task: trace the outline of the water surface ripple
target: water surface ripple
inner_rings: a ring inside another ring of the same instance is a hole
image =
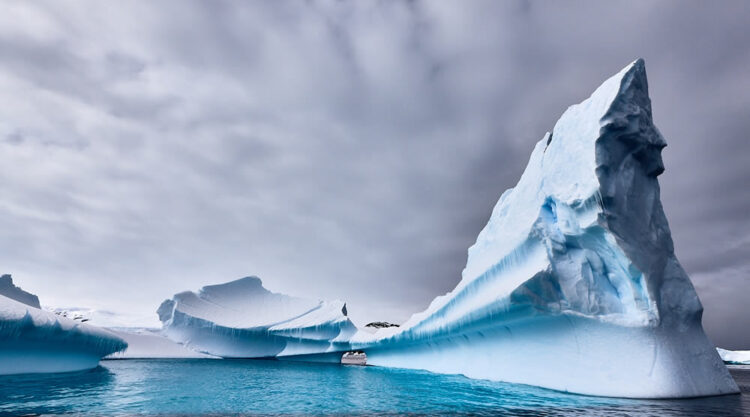
[[[269,360],[225,360],[194,359],[190,360],[128,360],[104,361],[100,367],[90,371],[63,374],[0,376],[0,415],[43,415],[66,414],[89,415],[150,415],[169,416],[192,415],[377,415],[409,414],[413,415],[546,416],[750,416],[750,367],[733,366],[729,369],[744,392],[740,395],[684,400],[628,400],[574,395],[521,385],[469,379],[461,376],[432,374],[428,372],[382,368],[300,363]]]

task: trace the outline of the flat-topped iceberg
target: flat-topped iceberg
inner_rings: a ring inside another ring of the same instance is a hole
[[[346,347],[338,344],[339,340],[347,341],[357,330],[353,323],[348,319],[345,302],[337,301],[332,302],[294,297],[271,292],[264,288],[260,279],[256,277],[248,277],[218,285],[205,286],[198,293],[184,292],[175,295],[172,299],[164,301],[157,312],[163,324],[163,333],[171,339],[198,351],[227,358],[248,358],[288,356],[336,351]]]
[[[735,351],[723,349],[717,347],[717,351],[721,358],[724,362],[729,364],[746,365],[750,365],[750,350],[743,350]]]
[[[0,374],[63,372],[81,370],[96,367],[103,356],[126,349],[127,345],[125,341],[108,331],[72,320],[38,308],[39,303],[38,298],[32,294],[27,293],[12,285],[12,280],[9,286],[4,286],[2,294],[10,294],[13,298],[0,294]],[[29,303],[18,301],[19,297]]]
[[[487,224],[470,250],[460,284],[449,294],[436,298],[426,311],[415,315],[394,334],[374,339],[360,332],[352,341],[353,348],[366,350],[369,364],[422,369],[532,385],[591,395],[651,398],[689,397],[736,393],[738,389],[701,327],[702,307],[690,281],[675,256],[669,228],[661,203],[657,177],[664,169],[660,151],[667,145],[653,123],[644,62],[639,59],[605,82],[588,99],[567,109],[553,129],[536,144],[526,169],[516,187],[502,194]]]

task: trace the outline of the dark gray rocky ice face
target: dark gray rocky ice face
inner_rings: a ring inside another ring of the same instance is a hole
[[[35,308],[41,308],[39,299],[36,295],[29,293],[14,285],[10,274],[6,274],[1,276],[0,277],[0,295],[2,295]]]
[[[616,237],[617,242],[636,268],[644,273],[649,293],[658,306],[660,319],[663,326],[687,327],[700,324],[702,306],[688,277],[675,257],[672,238],[660,198],[660,188],[656,177],[665,170],[660,152],[667,144],[653,122],[645,66],[643,60],[638,60],[622,81],[620,93],[602,119],[601,133],[596,145],[597,175],[600,185],[603,211],[600,222]]]

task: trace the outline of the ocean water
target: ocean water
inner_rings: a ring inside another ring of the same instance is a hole
[[[432,374],[428,372],[382,368],[301,363],[269,360],[225,360],[195,359],[191,360],[127,360],[105,361],[98,368],[84,372],[44,375],[0,376],[0,415],[37,415],[60,414],[95,415],[360,415],[455,415],[586,416],[750,416],[750,367],[731,367],[731,372],[743,389],[744,394],[700,399],[659,401],[600,398],[569,394],[520,385],[469,379],[461,376]]]

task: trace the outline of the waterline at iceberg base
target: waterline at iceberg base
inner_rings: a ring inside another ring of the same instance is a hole
[[[0,397],[13,400],[0,402],[0,416],[41,415],[154,416],[291,416],[391,416],[403,414],[409,416],[488,416],[575,416],[620,417],[627,416],[696,417],[737,416],[750,408],[750,395],[735,395],[683,400],[642,400],[574,395],[523,385],[467,378],[457,375],[437,374],[416,370],[371,366],[340,366],[272,360],[157,359],[105,360],[100,367],[89,371],[63,374],[0,376]],[[732,373],[745,390],[750,388],[750,369],[733,369]]]
[[[435,299],[426,311],[416,314],[399,328],[376,332],[352,331],[344,310],[325,309],[294,303],[295,314],[277,314],[254,328],[246,321],[223,316],[212,306],[226,303],[218,296],[209,303],[195,303],[195,297],[181,293],[161,306],[160,312],[166,333],[199,350],[220,356],[245,357],[271,356],[302,360],[335,359],[335,353],[351,349],[365,350],[370,364],[462,374],[470,377],[521,383],[582,394],[639,398],[681,398],[736,393],[740,391],[701,327],[702,306],[690,281],[675,256],[669,227],[660,202],[658,177],[664,170],[660,151],[667,145],[653,123],[644,62],[639,59],[605,82],[585,101],[569,108],[551,130],[535,146],[528,165],[516,187],[502,194],[487,224],[470,250],[461,281],[453,291]],[[266,309],[264,297],[246,297],[245,308],[255,311]],[[273,349],[254,356],[253,344],[273,343]]]
[[[725,377],[726,369],[718,367],[710,357],[701,358],[702,351],[686,352],[680,344],[708,343],[700,329],[674,333],[655,332],[650,329],[636,328],[625,331],[618,326],[580,317],[558,316],[533,319],[497,326],[400,347],[378,347],[366,350],[369,364],[412,369],[426,369],[434,372],[464,375],[470,377],[533,385],[568,392],[604,396],[635,398],[678,398],[733,393],[734,381]]]

